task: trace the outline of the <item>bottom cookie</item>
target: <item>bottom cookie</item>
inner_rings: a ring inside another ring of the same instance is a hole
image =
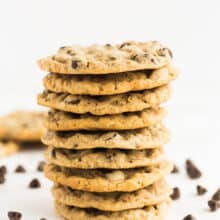
[[[132,209],[143,208],[143,207],[158,204],[168,200],[169,197],[172,190],[168,185],[164,179],[162,179],[147,187],[133,192],[118,192],[102,193],[81,191],[75,190],[65,186],[59,184],[55,184],[52,190],[55,200],[61,203],[69,206],[73,206],[81,208],[94,208],[99,210],[108,211],[112,211],[112,212]]]
[[[169,202],[165,202],[157,205],[151,206],[146,207],[141,209],[133,209],[124,211],[116,212],[110,212],[102,211],[95,209],[85,209],[77,208],[73,206],[69,206],[62,204],[58,202],[55,202],[55,206],[58,213],[60,215],[66,219],[67,220],[120,220],[162,220],[166,214],[167,211],[169,206]]]
[[[0,158],[3,157],[8,156],[17,152],[19,148],[19,147],[16,143],[12,142],[0,142]]]

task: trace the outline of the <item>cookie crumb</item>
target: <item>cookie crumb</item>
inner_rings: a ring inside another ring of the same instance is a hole
[[[0,165],[0,175],[5,175],[7,173],[7,169],[6,166],[2,165],[1,167]]]
[[[208,203],[208,205],[210,209],[210,211],[214,212],[215,211],[219,208],[220,208],[220,202],[215,200],[209,200]]]
[[[46,163],[44,161],[40,161],[37,167],[37,171],[42,172],[44,169],[44,167]]]
[[[11,220],[20,220],[22,216],[23,215],[19,212],[15,211],[9,211],[8,214],[8,218]]]
[[[197,188],[197,194],[200,195],[204,195],[207,191],[208,190],[204,187],[200,185],[197,185],[196,190]]]
[[[41,186],[41,185],[38,179],[36,178],[35,178],[32,180],[31,181],[29,184],[29,188],[40,188]]]
[[[174,163],[173,170],[170,172],[174,174],[175,173],[179,173],[179,169]]]
[[[188,159],[187,161],[186,159],[186,169],[188,176],[192,179],[197,179],[201,177],[202,175],[201,171],[198,169],[192,161]]]
[[[26,170],[22,165],[18,165],[15,170],[16,173],[25,173],[26,171]]]
[[[220,201],[220,188],[218,188],[218,189],[214,194],[212,197],[212,200],[219,201]]]
[[[181,195],[180,190],[178,187],[174,187],[173,190],[172,194],[170,196],[172,200],[178,200],[179,199]]]
[[[190,214],[186,216],[182,219],[185,220],[196,220],[196,218]]]

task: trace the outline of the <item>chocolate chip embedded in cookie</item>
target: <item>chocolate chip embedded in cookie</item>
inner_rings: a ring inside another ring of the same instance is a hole
[[[128,192],[118,192],[100,193],[94,192],[96,193],[75,190],[69,187],[64,186],[59,184],[55,184],[52,190],[55,200],[61,203],[66,205],[73,206],[81,208],[93,208],[105,211],[119,211],[137,208],[142,208],[146,206],[155,205],[163,202],[168,200],[171,189],[168,185],[165,180],[160,180],[145,188],[141,189],[137,191],[126,193]]]
[[[165,159],[165,156],[163,148],[159,148],[142,150],[132,150],[110,149],[100,148],[85,150],[72,150],[57,148],[49,147],[46,153],[46,157],[48,162],[60,166],[72,168],[87,169],[96,169],[100,168],[113,169],[124,169],[140,167],[148,166],[152,165],[157,164]]]
[[[73,75],[75,76],[57,74],[51,73],[46,76],[43,81],[45,88],[56,93],[66,93],[76,95],[112,95],[126,93],[136,91],[148,90],[154,88],[169,84],[172,81],[177,78],[179,71],[176,67],[172,66],[166,66],[159,69],[153,70],[148,70],[133,72],[129,72],[117,74],[111,74],[98,76],[96,75]]]
[[[164,145],[168,142],[170,138],[170,134],[166,127],[161,124],[156,124],[156,125],[145,128],[133,130],[121,131],[97,131],[93,132],[89,131],[80,132],[76,131],[47,131],[42,138],[43,143],[47,145],[59,148],[74,149],[80,150],[81,149],[88,149],[99,148],[103,147],[113,149],[148,149],[157,148]]]
[[[156,107],[158,108],[152,108],[148,109],[138,112],[132,112],[113,115],[96,116],[88,114],[81,115],[77,114],[55,110],[51,110],[46,118],[46,124],[45,122],[46,127],[50,130],[60,131],[77,130],[129,130],[133,129],[142,128],[154,125],[162,121],[166,116],[166,112],[164,108]]]
[[[123,94],[118,95],[102,96],[93,96],[77,95],[73,95],[65,93],[55,93],[48,91],[44,91],[42,94],[38,95],[38,104],[56,109],[74,113],[81,114],[90,113],[94,115],[119,114],[119,113],[140,111],[148,108],[155,107],[162,103],[167,101],[169,99],[171,92],[170,86],[164,86],[155,89]]]
[[[105,169],[94,169],[90,170],[69,168],[57,166],[53,164],[50,164],[45,167],[45,173],[47,177],[53,181],[70,187],[74,189],[95,192],[112,192],[116,191],[129,192],[137,190],[145,187],[150,185],[156,181],[162,178],[166,175],[170,173],[172,169],[172,165],[169,161],[164,161],[158,164],[142,168],[128,169],[113,170]]]
[[[66,46],[59,49],[57,53],[53,55],[46,58],[41,59],[38,63],[41,69],[50,72],[65,74],[100,74],[117,73],[137,70],[146,69],[156,69],[166,65],[170,63],[172,59],[172,52],[167,48],[162,45],[157,41],[141,42],[130,41],[121,44],[111,45],[111,47],[104,45],[93,45],[86,47],[76,46]]]

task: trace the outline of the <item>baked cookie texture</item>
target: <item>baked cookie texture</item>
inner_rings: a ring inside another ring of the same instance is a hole
[[[178,76],[179,70],[174,66],[169,65],[159,69],[151,70],[144,70],[133,72],[127,72],[118,74],[96,75],[63,75],[59,74],[51,73],[46,76],[43,81],[44,87],[48,90],[58,93],[66,93],[76,95],[110,95],[126,93],[134,91],[138,91],[155,88],[168,84],[172,81]]]
[[[144,42],[139,42],[131,41],[129,42],[125,42],[121,44],[112,45],[108,44],[104,45],[93,45],[86,47],[82,47],[77,45],[73,46],[65,46],[60,48],[57,53],[53,55],[39,60],[38,63],[41,69],[45,71],[63,74],[102,74],[126,72],[130,71],[148,69],[156,69],[164,66],[170,63],[172,59],[172,54],[171,50],[164,46],[160,43],[156,41]]]
[[[124,169],[140,167],[148,166],[160,163],[161,161],[165,160],[165,156],[163,148],[159,148],[143,150],[131,150],[111,149],[99,148],[87,150],[70,150],[58,148],[49,147],[46,153],[46,158],[48,162],[60,166],[72,168],[87,169],[96,169],[100,168],[111,169]]]
[[[172,191],[166,181],[162,179],[149,186],[139,190],[130,193],[126,192],[97,193],[82,191],[75,190],[69,187],[64,186],[59,184],[55,184],[52,190],[55,200],[59,202],[68,206],[74,206],[80,208],[94,208],[99,210],[108,211],[119,211],[132,209],[141,208],[148,206],[159,204],[166,201],[169,197]]]
[[[141,168],[127,169],[114,170],[104,169],[94,169],[90,170],[78,169],[63,167],[52,164],[47,165],[45,168],[45,172],[46,176],[54,182],[70,187],[74,189],[93,192],[112,192],[116,191],[127,192],[131,192],[143,188],[152,184],[170,173],[173,167],[172,162],[164,161],[159,164]]]
[[[1,140],[0,145],[0,158],[3,157],[11,155],[15,153],[19,150],[19,148],[18,144],[14,143],[16,142],[9,141],[5,142],[7,141],[2,142]]]
[[[4,116],[0,116],[0,139],[5,140],[26,141],[24,142],[33,141],[40,141],[42,135],[43,135],[44,131],[43,120],[45,116],[45,113],[41,112],[18,111],[17,111]]]
[[[38,104],[55,109],[79,114],[83,114],[90,113],[94,115],[99,115],[118,114],[126,112],[130,112],[141,111],[145,109],[155,107],[165,102],[169,99],[171,92],[171,88],[167,85],[150,90],[146,90],[138,92],[119,94],[120,95],[98,96],[73,95],[66,93],[56,93],[48,91],[44,91],[42,94],[38,95]]]
[[[149,127],[134,130],[120,131],[97,131],[93,132],[89,131],[48,131],[43,135],[42,140],[44,144],[55,147],[59,148],[70,149],[86,149],[101,148],[103,147],[109,149],[148,149],[157,148],[166,144],[167,144],[170,139],[170,133],[164,125],[160,124],[157,124]]]
[[[46,121],[45,126],[50,130],[58,131],[79,130],[127,130],[147,127],[156,124],[160,122],[164,119],[167,114],[164,108],[157,107],[157,108],[144,109],[143,111],[135,112],[128,112],[120,114],[100,116],[96,116],[89,114],[80,114],[82,115],[56,110],[51,110],[46,117]]]
[[[63,204],[56,201],[55,204],[57,211],[60,215],[66,219],[71,220],[76,220],[74,219],[81,220],[112,220],[110,219],[119,220],[162,220],[166,214],[169,206],[170,201],[165,202],[152,206],[148,206],[143,208],[137,209],[133,209],[116,212],[105,211],[101,211],[96,209],[85,209],[77,208],[73,206],[68,206]]]
[[[170,99],[171,93],[170,83],[177,78],[179,71],[172,63],[172,51],[156,41],[142,42],[131,41],[120,44],[92,45],[87,47],[75,46],[66,46],[59,49],[56,54],[39,60],[38,64],[42,70],[49,72],[43,80],[44,90],[37,98],[39,104],[50,108],[45,120],[46,131],[42,137],[42,142],[48,146],[45,156],[48,162],[44,170],[46,177],[54,183],[52,191],[54,197],[56,210],[62,217],[68,220],[142,220],[162,220],[170,203],[171,189],[164,178],[174,169],[172,163],[166,159],[164,148],[170,138],[170,133],[162,122],[167,114],[165,108],[160,106]]]

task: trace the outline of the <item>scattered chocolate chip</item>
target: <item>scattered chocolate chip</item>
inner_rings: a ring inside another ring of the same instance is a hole
[[[209,200],[208,203],[208,205],[210,209],[210,211],[214,212],[215,211],[219,208],[220,208],[220,202],[215,200]]]
[[[72,60],[72,68],[75,69],[79,67],[80,65],[80,61],[78,60]]]
[[[2,165],[4,166],[0,166],[0,175],[5,175],[7,173],[7,169],[6,166]]]
[[[214,194],[212,197],[212,200],[219,201],[220,201],[220,187]]]
[[[186,216],[182,219],[185,220],[196,220],[196,218],[190,214]]]
[[[42,218],[39,220],[48,220],[46,218]]]
[[[18,165],[15,170],[16,173],[25,173],[26,171],[26,170],[22,165]]]
[[[170,172],[174,174],[175,173],[179,173],[179,169],[174,163],[173,170]]]
[[[37,167],[37,171],[42,172],[44,169],[44,167],[46,163],[44,161],[40,161]]]
[[[9,219],[12,220],[20,220],[22,216],[23,215],[19,212],[13,211],[9,211],[8,214]]]
[[[207,191],[208,190],[204,187],[200,185],[197,185],[196,190],[197,188],[197,194],[200,195],[204,195]]]
[[[40,188],[41,185],[38,179],[36,178],[35,178],[32,180],[31,181],[29,184],[29,188]]]
[[[180,194],[180,189],[178,187],[174,187],[173,190],[172,194],[170,196],[172,200],[178,200],[180,198],[181,192]]]
[[[188,176],[192,179],[197,179],[201,177],[202,175],[201,171],[198,169],[192,161],[188,159],[187,161],[186,159],[186,169]]]
[[[6,183],[5,182],[5,176],[1,174],[0,177],[0,184]]]

